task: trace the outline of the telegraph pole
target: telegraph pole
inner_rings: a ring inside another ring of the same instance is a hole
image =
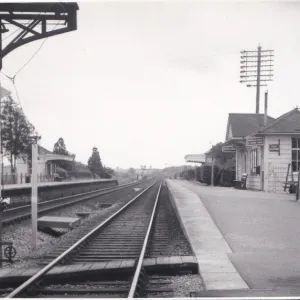
[[[261,73],[260,75],[261,63],[261,46],[258,47],[257,65],[257,75],[256,92],[256,114],[259,114],[259,110],[260,106],[259,107],[260,101],[260,79]]]
[[[2,70],[3,62],[3,58],[15,49],[33,41],[77,30],[77,10],[79,10],[78,4],[76,2],[70,3],[20,3],[2,3],[0,6],[0,71]],[[35,139],[35,143],[32,147],[32,248],[35,249],[36,245],[37,223],[37,144],[37,139]],[[0,196],[2,199],[2,191],[1,187],[3,179],[3,153],[1,153],[1,159],[2,165],[0,173],[1,175]],[[14,34],[14,37],[3,45],[3,36],[11,31],[10,35]],[[58,26],[50,29],[52,21],[56,21],[60,28],[54,29]],[[2,217],[0,211],[0,239],[1,237],[1,225]],[[12,26],[17,27],[17,31],[13,31],[13,28],[7,28]],[[22,32],[13,34],[19,30]],[[3,95],[0,94],[0,102]],[[2,250],[0,245],[0,251],[2,255]],[[1,81],[0,83],[0,93],[1,91]],[[2,146],[2,141],[0,141],[0,146]],[[27,22],[25,26],[23,21]]]
[[[262,46],[258,46],[257,51],[247,51],[245,50],[241,51],[241,58],[240,83],[246,83],[246,87],[256,87],[256,114],[259,114],[260,102],[260,86],[267,86],[267,82],[272,81],[273,73],[273,64],[274,50],[262,50]]]
[[[32,188],[31,203],[32,225],[32,250],[36,250],[37,238],[37,212],[38,192],[37,182],[38,168],[38,146],[37,142],[40,138],[39,136],[35,136],[31,138],[33,138],[32,149],[32,165],[31,184]]]

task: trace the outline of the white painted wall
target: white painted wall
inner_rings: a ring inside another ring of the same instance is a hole
[[[282,183],[284,185],[286,178],[288,166],[291,162],[291,154],[292,140],[291,136],[266,136],[266,140],[268,148],[266,149],[268,152],[268,162],[267,166],[268,170],[267,174],[267,178],[264,179],[268,181],[268,186],[266,190],[269,191],[283,191]],[[278,144],[278,139],[280,139],[280,155],[275,152],[269,152],[269,144]],[[297,178],[297,173],[293,173],[295,181]],[[292,180],[292,176],[289,174],[288,180]]]

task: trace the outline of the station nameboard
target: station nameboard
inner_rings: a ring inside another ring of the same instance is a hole
[[[236,148],[235,150],[234,146],[230,145],[232,146],[222,146],[222,152],[236,152]]]
[[[256,138],[251,138],[247,139],[247,146],[253,146],[264,145],[264,138],[262,137],[254,137]]]
[[[212,157],[207,157],[206,160],[207,163],[212,163]]]
[[[278,144],[270,144],[269,147],[269,151],[272,152],[278,152],[279,150],[280,145]]]
[[[280,139],[278,139],[278,144],[269,144],[269,152],[277,152],[280,157]]]

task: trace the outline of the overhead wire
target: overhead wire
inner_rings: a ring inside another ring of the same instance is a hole
[[[29,64],[38,53],[44,45],[48,39],[50,37],[46,37],[39,47],[29,59],[22,67],[18,69],[18,70],[13,77],[11,77],[6,74],[2,71],[0,72],[9,79],[10,79],[14,86],[14,87],[19,104],[22,111],[24,113],[19,95],[16,83],[16,76]],[[58,21],[52,29],[52,31],[59,25],[60,21]],[[56,3],[52,3],[51,5],[47,7],[44,11],[50,7]],[[66,11],[63,6],[59,3],[63,10]],[[63,14],[64,15],[67,13],[65,12]],[[40,13],[42,13],[41,11]]]
[[[52,3],[45,8],[37,14],[36,13],[35,17],[24,24],[21,25],[27,26],[31,21],[36,21],[36,18],[39,16],[54,5],[55,4],[57,3],[54,3],[56,2]],[[4,38],[2,38],[2,42],[4,41],[15,33],[23,29],[21,28],[17,28],[16,30],[12,32],[7,36]],[[12,24],[8,22],[7,24],[13,25]]]
[[[43,46],[47,40],[49,38],[46,38],[37,50],[32,56],[16,73],[13,77],[10,77],[2,72],[7,78],[11,80],[14,86],[19,104],[22,112],[25,115],[23,110],[18,91],[15,81],[16,77],[30,62],[40,50]],[[3,165],[4,167],[3,160],[3,155],[2,134],[2,122],[0,119],[1,137],[1,141],[0,145],[1,153],[1,173],[2,177],[0,181],[1,189],[0,196],[0,200],[2,200],[3,196],[2,191],[4,190],[3,171]],[[41,11],[35,16],[33,20],[29,20],[26,24],[25,26],[27,26],[30,22],[35,21],[40,14],[44,12],[56,3],[51,3],[50,5],[46,7],[43,11]],[[1,34],[1,42],[5,41],[7,39],[22,29],[23,28],[18,28],[12,32],[7,36],[3,39]],[[60,22],[58,22],[52,30],[54,30],[58,24]],[[61,4],[59,5],[64,9]]]

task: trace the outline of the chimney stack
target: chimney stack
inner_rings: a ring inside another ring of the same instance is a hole
[[[264,118],[264,126],[267,126],[267,120],[268,116],[267,115],[268,99],[268,91],[265,91],[265,103]]]

